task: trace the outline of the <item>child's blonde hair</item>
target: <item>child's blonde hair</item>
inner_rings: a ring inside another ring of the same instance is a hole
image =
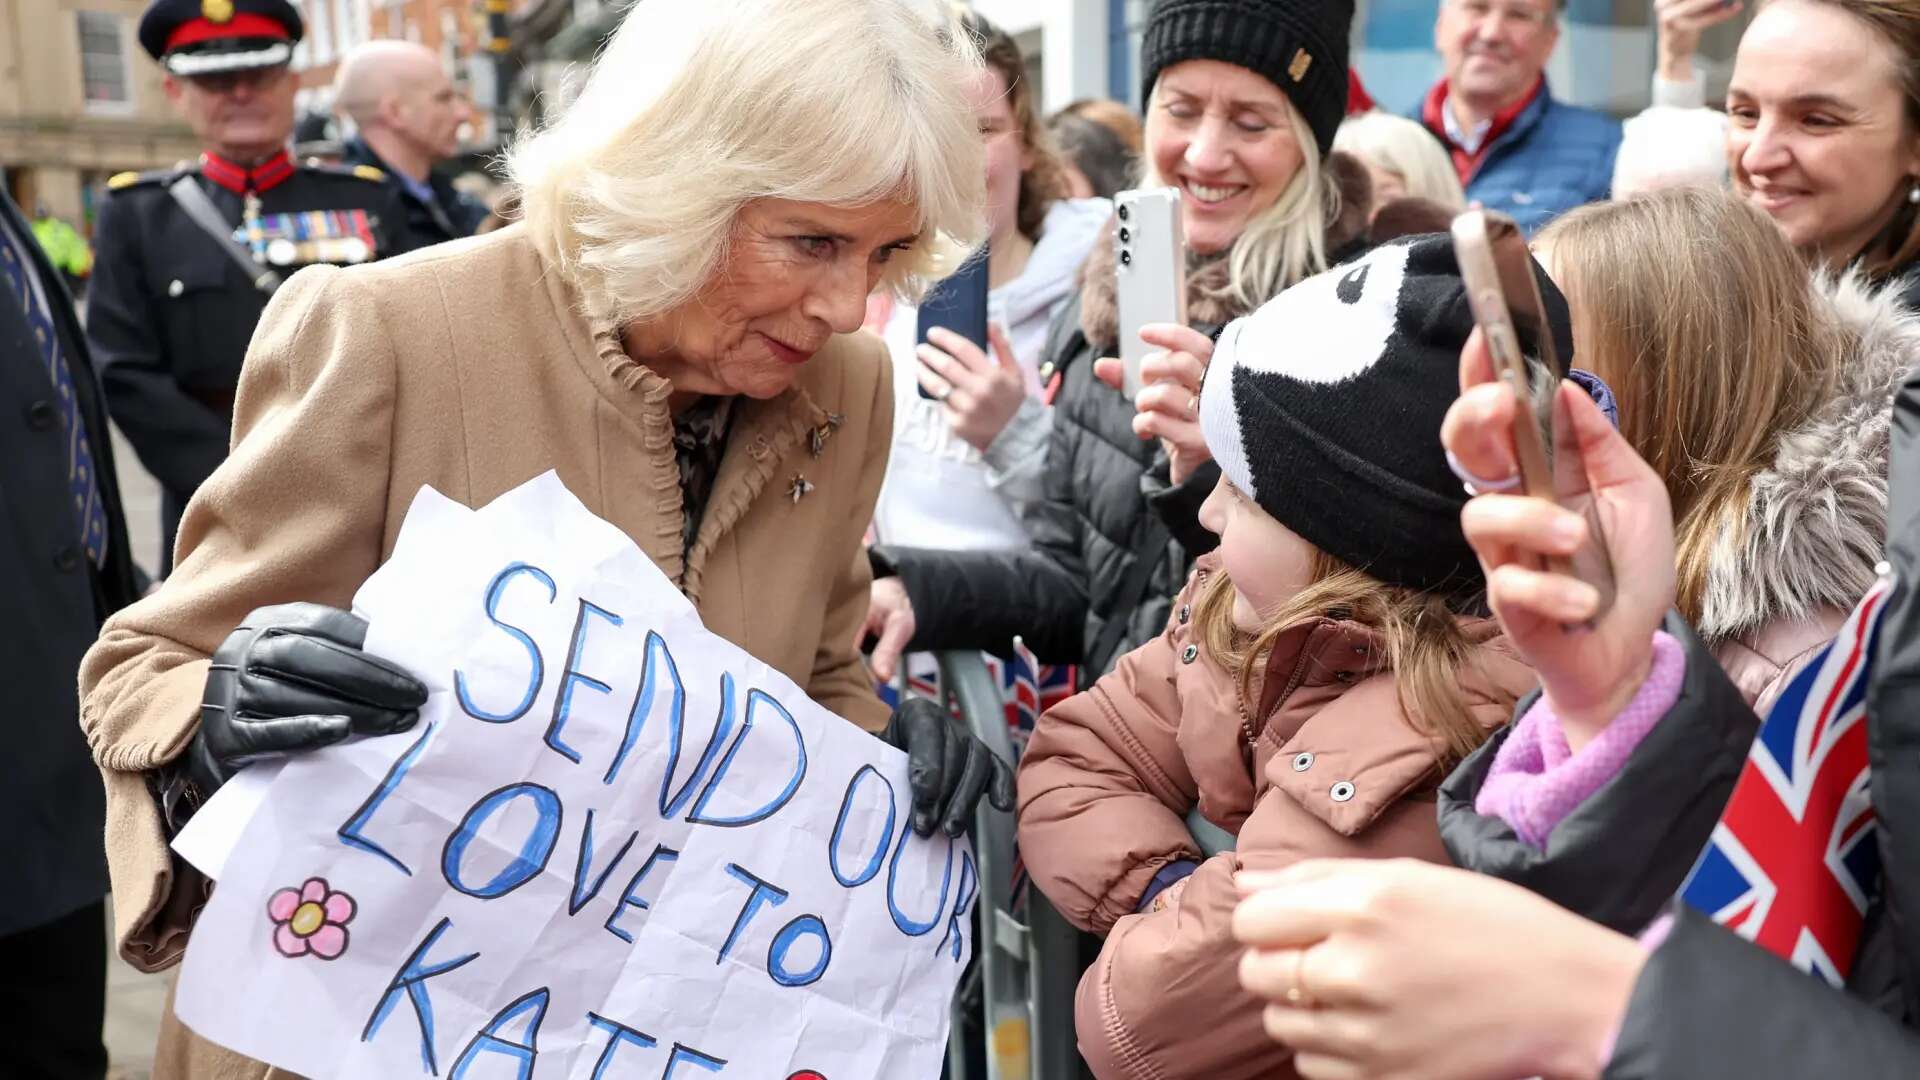
[[[1830,399],[1855,345],[1780,230],[1762,212],[1723,190],[1681,187],[1582,208],[1555,220],[1540,236],[1561,286],[1582,315],[1575,326],[1581,365],[1607,382],[1619,402],[1620,432],[1664,480],[1677,529],[1678,611],[1712,639],[1727,627],[1710,599],[1710,572],[1723,545],[1743,545],[1753,478],[1773,465],[1782,433],[1799,428],[1822,402]]]
[[[1474,647],[1460,626],[1460,617],[1441,594],[1387,584],[1316,548],[1310,564],[1311,582],[1271,615],[1256,634],[1237,628],[1233,616],[1235,592],[1224,568],[1204,587],[1193,617],[1201,643],[1238,681],[1239,692],[1250,710],[1259,704],[1251,699],[1253,675],[1263,667],[1281,635],[1319,619],[1350,620],[1378,633],[1385,640],[1388,668],[1394,673],[1400,704],[1410,723],[1436,742],[1442,771],[1449,770],[1484,742],[1487,732],[1471,713],[1460,687],[1461,674],[1474,665]],[[1496,689],[1508,709],[1515,701]]]

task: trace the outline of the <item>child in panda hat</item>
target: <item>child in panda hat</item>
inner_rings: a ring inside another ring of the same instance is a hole
[[[1019,768],[1019,844],[1033,880],[1073,923],[1108,937],[1100,960],[1086,973],[1076,1002],[1080,1048],[1098,1076],[1290,1077],[1290,1051],[1264,1034],[1260,1002],[1240,990],[1231,921],[1239,869],[1272,870],[1312,856],[1445,858],[1436,826],[1434,792],[1449,768],[1510,717],[1514,702],[1536,682],[1488,617],[1474,615],[1484,582],[1458,520],[1467,495],[1443,455],[1439,426],[1457,394],[1460,353],[1473,325],[1450,240],[1433,235],[1392,244],[1291,288],[1222,332],[1201,396],[1200,426],[1224,476],[1200,514],[1220,545],[1198,561],[1163,635],[1121,659],[1112,673],[1042,716]],[[1236,851],[1205,857],[1184,820],[1193,809],[1237,838]],[[1561,357],[1573,356],[1563,300],[1538,272]]]

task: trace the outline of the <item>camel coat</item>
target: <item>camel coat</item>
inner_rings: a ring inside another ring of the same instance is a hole
[[[885,346],[870,335],[836,337],[779,397],[735,403],[724,457],[693,548],[682,558],[682,497],[671,441],[670,384],[624,355],[614,326],[597,324],[519,226],[350,271],[318,266],[295,275],[273,298],[252,341],[237,397],[232,455],[190,502],[178,537],[177,568],[161,591],[111,618],[81,666],[82,723],[107,787],[106,842],[120,955],[147,972],[177,963],[208,886],[171,857],[144,773],[182,754],[194,731],[210,654],[249,611],[264,605],[303,600],[343,607],[392,550],[406,510],[422,484],[475,508],[551,468],[588,509],[622,529],[695,603],[707,627],[789,676],[825,707],[873,731],[888,719],[854,646],[871,582],[861,539],[886,468],[893,400]],[[285,1075],[197,1040],[169,1011],[154,1076],[211,1080]],[[794,498],[797,477],[814,487]]]

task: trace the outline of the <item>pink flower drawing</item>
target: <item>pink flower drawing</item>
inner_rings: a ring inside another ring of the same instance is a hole
[[[307,880],[299,889],[284,888],[274,893],[267,904],[267,913],[275,924],[272,939],[275,948],[284,956],[291,958],[311,954],[323,960],[332,960],[343,954],[348,945],[349,935],[346,925],[356,914],[356,903],[347,893],[331,890],[326,879],[315,877]]]

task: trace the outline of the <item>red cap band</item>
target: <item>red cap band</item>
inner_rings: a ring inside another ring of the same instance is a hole
[[[285,41],[292,39],[288,28],[278,21],[265,15],[249,12],[240,12],[224,23],[215,23],[204,15],[183,23],[169,35],[164,51],[169,53],[179,48],[208,41],[241,38],[267,38]]]

